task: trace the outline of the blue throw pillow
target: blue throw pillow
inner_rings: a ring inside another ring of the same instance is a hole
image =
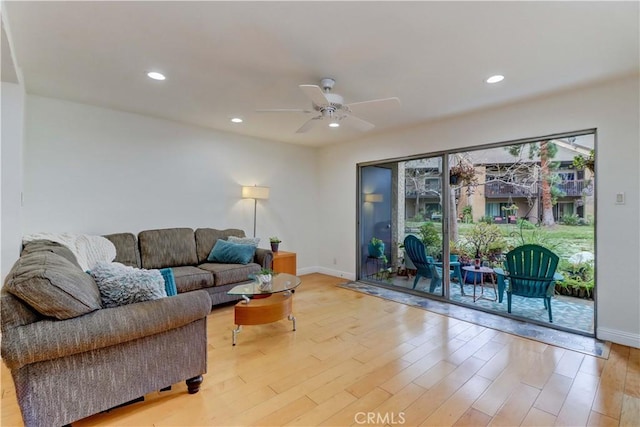
[[[213,262],[235,264],[248,264],[253,260],[255,253],[256,247],[252,245],[238,244],[219,239],[214,246],[207,259],[208,261]]]
[[[159,270],[163,277],[167,296],[173,296],[177,295],[177,290],[174,276],[173,272],[171,268],[164,268]]]

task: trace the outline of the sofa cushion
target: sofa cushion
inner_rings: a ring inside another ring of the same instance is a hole
[[[91,271],[91,274],[99,288],[103,307],[108,308],[163,298],[167,296],[165,289],[164,279],[159,270],[146,270],[128,266],[118,263],[112,263],[98,262]]]
[[[63,319],[67,319],[79,316],[101,308],[100,293],[96,284],[92,277],[84,272],[64,257],[52,252],[42,251],[23,255],[15,264],[5,284],[6,290],[26,303],[42,315]]]
[[[193,230],[189,228],[169,228],[171,229],[150,230],[146,230],[139,233],[138,238],[139,242],[142,267],[146,269],[156,269],[169,267],[197,265],[196,244]]]
[[[250,280],[249,275],[257,273],[261,268],[258,264],[250,263],[245,265],[239,264],[207,263],[199,265],[200,269],[206,270],[212,273],[214,278],[214,286],[220,286],[235,283],[241,283]]]
[[[211,287],[214,285],[214,279],[211,272],[191,266],[185,266],[181,267],[174,267],[173,270],[177,292],[180,293]]]
[[[249,264],[253,259],[255,254],[256,248],[254,245],[238,244],[219,239],[215,244],[211,252],[207,258],[207,261],[212,262],[232,264],[234,263],[241,264]]]
[[[83,271],[89,271],[98,261],[105,261],[109,262],[113,261],[116,255],[116,249],[112,242],[102,236],[67,232],[60,233],[50,232],[39,232],[25,235],[22,239],[24,243],[39,240],[48,240],[60,243],[69,248],[74,255],[80,267]]]
[[[239,244],[245,244],[252,245],[257,248],[259,244],[261,239],[258,237],[243,237],[229,236],[227,239],[228,242]]]
[[[209,228],[198,228],[195,232],[195,236],[197,248],[197,255],[198,263],[203,263],[207,262],[207,258],[218,239],[227,240],[228,236],[245,237],[244,231],[239,229],[230,229],[220,230]]]
[[[104,237],[111,241],[116,248],[116,256],[114,261],[128,266],[140,268],[141,267],[140,254],[137,240],[135,235],[131,233],[118,233],[114,234],[106,235]]]
[[[47,240],[33,240],[35,241],[26,242],[20,255],[24,255],[32,253],[45,251],[57,254],[65,258],[80,269],[81,268],[77,261],[76,257],[70,249],[60,243]]]

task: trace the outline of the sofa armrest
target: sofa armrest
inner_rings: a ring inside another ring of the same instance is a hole
[[[7,366],[12,369],[36,362],[58,358],[119,344],[184,326],[207,316],[211,310],[211,300],[207,291],[200,290],[169,297],[112,308],[101,309],[79,317],[65,320],[45,320],[4,330],[2,338],[2,357]]]
[[[254,259],[254,262],[258,264],[263,268],[267,268],[271,269],[273,260],[273,252],[269,249],[257,248]]]

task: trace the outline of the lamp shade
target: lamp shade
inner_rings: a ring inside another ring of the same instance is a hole
[[[269,192],[270,188],[261,186],[242,186],[242,198],[255,199],[269,199]]]
[[[364,197],[364,201],[367,202],[374,203],[378,203],[383,201],[383,194],[372,193],[370,194],[365,194]]]

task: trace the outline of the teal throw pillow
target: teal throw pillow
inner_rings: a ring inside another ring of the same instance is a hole
[[[163,279],[164,279],[165,289],[167,296],[173,296],[177,295],[177,289],[173,272],[172,268],[164,268],[159,270],[162,275]]]
[[[208,261],[213,262],[235,264],[248,264],[253,260],[255,253],[256,247],[252,245],[238,244],[219,239],[214,246],[207,259]]]

